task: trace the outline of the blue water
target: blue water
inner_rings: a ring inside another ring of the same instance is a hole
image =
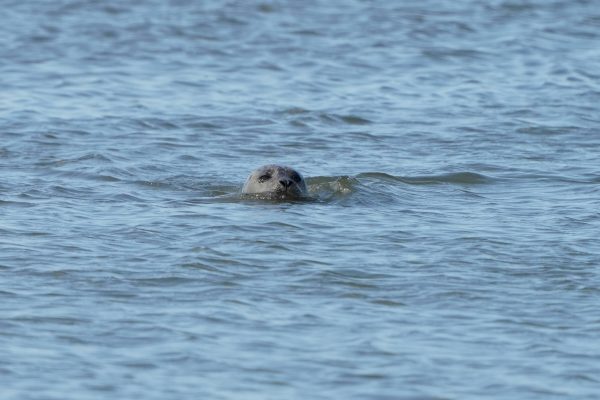
[[[597,399],[600,392],[600,107],[600,2],[596,0],[244,1],[37,1],[4,1],[0,22],[0,393],[2,399],[471,399]],[[253,169],[268,162],[292,165],[306,177],[312,199],[307,201],[257,201],[240,196],[241,185]]]

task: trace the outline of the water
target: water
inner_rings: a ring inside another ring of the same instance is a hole
[[[211,399],[595,399],[600,391],[600,282],[599,203],[600,4],[597,0],[338,1],[140,1],[120,3],[83,0],[5,1],[0,20],[0,392],[2,399],[96,399],[100,398]],[[293,165],[306,176],[314,200],[298,202],[253,201],[239,197],[239,190],[250,170],[270,162]]]

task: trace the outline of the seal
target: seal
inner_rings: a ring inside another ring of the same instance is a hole
[[[247,179],[242,189],[242,194],[259,195],[263,197],[287,199],[295,199],[309,196],[306,183],[301,174],[292,168],[287,166],[273,165],[265,165],[253,171]]]

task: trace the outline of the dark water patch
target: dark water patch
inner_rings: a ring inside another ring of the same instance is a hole
[[[330,271],[322,271],[324,272],[319,272],[303,280],[304,284],[313,282],[319,285],[325,285],[332,289],[341,289],[343,292],[339,295],[344,296],[349,295],[345,290],[360,289],[363,294],[365,290],[367,291],[376,290],[378,286],[375,282],[371,282],[367,279],[362,279],[347,275],[343,273],[338,273]],[[356,294],[352,297],[356,298]]]
[[[6,200],[0,200],[0,207],[11,207],[26,208],[35,207],[36,205],[35,203],[18,201]]]
[[[114,117],[116,121],[121,127],[129,130],[134,129],[138,132],[159,132],[166,131],[182,129],[179,125],[175,123],[170,120],[165,119],[156,117],[146,118],[126,118]]]
[[[185,142],[177,140],[173,140],[172,138],[166,138],[163,140],[158,139],[150,144],[154,147],[161,148],[167,150],[177,148],[188,148],[190,149],[198,147],[196,144],[192,144]]]
[[[91,177],[91,179],[96,180],[103,182],[109,182],[111,183],[118,182],[122,181],[120,179],[113,176],[107,175],[96,175]]]
[[[37,316],[21,316],[13,317],[11,321],[20,322],[29,322],[39,324],[45,324],[68,325],[76,325],[87,324],[91,322],[91,320],[84,318],[79,317],[79,318],[72,317],[56,316],[39,315]]]
[[[311,111],[301,107],[293,107],[282,110],[280,113],[284,115],[302,115],[309,114],[312,112]]]
[[[342,115],[327,113],[322,113],[318,115],[318,116],[321,121],[327,123],[333,123],[335,124],[340,122],[351,125],[364,125],[372,123],[367,119],[358,116],[352,115]]]
[[[301,107],[292,107],[278,112],[275,114],[288,118],[293,118],[290,122],[295,124],[306,125],[321,123],[328,123],[336,125],[338,124],[357,125],[366,125],[374,123],[371,120],[357,115],[349,114],[338,114],[306,109]]]
[[[20,229],[21,228],[12,228],[9,230],[0,230],[4,233],[9,233],[12,235],[20,235],[32,237],[51,236],[51,233],[49,232],[36,231]]]
[[[532,127],[521,128],[517,129],[517,132],[532,135],[538,135],[551,136],[565,134],[573,133],[573,131],[577,131],[582,128],[575,126],[564,126],[560,127],[554,126],[530,126]]]
[[[200,118],[193,116],[186,116],[178,118],[179,123],[186,128],[194,130],[206,131],[210,131],[223,128],[227,126],[226,124],[212,122],[210,121],[206,121]]]
[[[369,120],[368,119],[353,115],[344,115],[339,117],[341,120],[348,124],[355,125],[363,125],[370,124],[373,122]]]
[[[300,30],[295,30],[290,32],[294,35],[313,37],[319,37],[324,35],[324,32],[318,31],[319,30],[307,29],[298,29]]]
[[[478,50],[472,49],[451,48],[445,47],[434,47],[423,50],[423,55],[427,57],[437,61],[442,60],[451,60],[456,59],[460,60],[464,59],[473,60],[473,61],[487,58],[491,57],[489,53]]]
[[[405,303],[390,299],[375,299],[370,301],[374,304],[375,304],[379,306],[392,307],[392,308],[399,307],[403,307],[407,305]]]

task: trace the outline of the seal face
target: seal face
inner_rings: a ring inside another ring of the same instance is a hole
[[[275,165],[265,165],[253,171],[247,179],[242,189],[242,194],[263,194],[269,197],[282,198],[299,198],[308,196],[308,190],[304,179],[300,173],[290,167]]]

